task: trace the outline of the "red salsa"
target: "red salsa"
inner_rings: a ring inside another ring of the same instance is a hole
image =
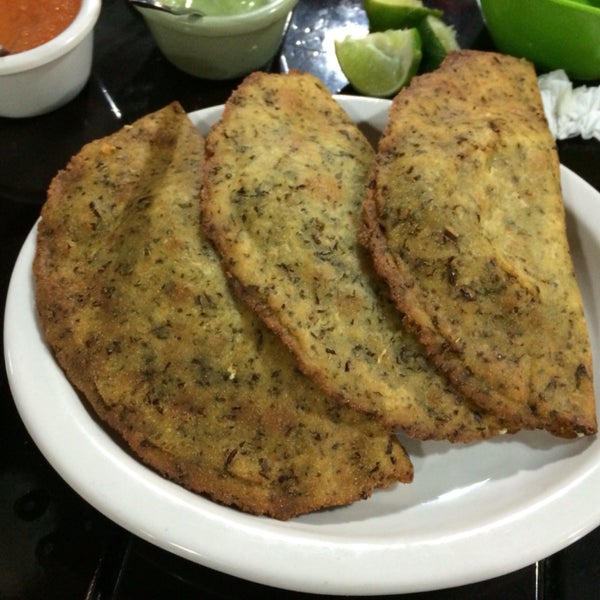
[[[0,0],[0,44],[10,53],[16,53],[31,49],[44,43],[55,37],[69,26],[79,11],[81,4],[81,0]]]

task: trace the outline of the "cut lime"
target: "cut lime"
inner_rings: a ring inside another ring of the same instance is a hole
[[[369,22],[369,28],[371,32],[384,31],[391,29],[405,29],[415,27],[426,17],[430,15],[441,17],[442,11],[425,7],[421,0],[364,0],[364,6]]]
[[[421,64],[421,71],[431,71],[437,68],[448,52],[454,51],[460,48],[456,37],[456,33],[453,27],[447,24],[441,19],[435,16],[429,15],[421,22],[418,27],[422,42],[422,50],[423,56]]]
[[[335,52],[342,70],[352,86],[359,92],[368,96],[383,97],[391,96],[408,83],[418,70],[421,59],[421,38],[416,28],[372,33],[360,38],[347,37],[343,40],[335,42]]]

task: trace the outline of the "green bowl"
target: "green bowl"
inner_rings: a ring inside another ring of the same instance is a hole
[[[573,80],[591,80],[600,78],[600,0],[480,0],[484,21],[495,44],[501,52],[529,59],[542,71],[564,69]]]
[[[250,11],[232,15],[208,16],[198,19],[170,15],[164,12],[136,7],[142,15],[160,50],[170,62],[180,69],[194,76],[215,80],[233,79],[247,74],[266,65],[275,54],[281,44],[290,15],[298,0],[271,0],[268,4]],[[178,3],[170,1],[174,5]]]

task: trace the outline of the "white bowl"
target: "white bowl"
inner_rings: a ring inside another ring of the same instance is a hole
[[[275,54],[281,43],[290,15],[298,0],[271,0],[268,4],[254,10],[233,15],[219,16],[208,16],[190,21],[185,17],[175,16],[155,10],[136,7],[142,15],[160,50],[170,62],[180,69],[194,76],[215,80],[224,80],[239,77],[265,66]]]
[[[29,50],[0,57],[0,117],[28,117],[47,113],[65,104],[76,96],[84,86],[88,79],[91,71],[93,48],[93,30],[100,12],[101,0],[82,0],[81,8],[74,20],[64,31],[48,42]]]

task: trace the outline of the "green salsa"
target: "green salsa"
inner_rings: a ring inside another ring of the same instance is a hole
[[[209,16],[214,16],[233,15],[252,11],[267,5],[271,0],[188,0],[179,3],[198,10]]]

